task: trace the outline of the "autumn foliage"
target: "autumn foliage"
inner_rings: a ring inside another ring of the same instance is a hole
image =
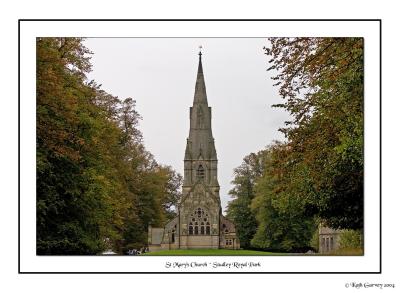
[[[290,113],[291,119],[279,130],[285,134],[286,142],[274,142],[264,151],[258,153],[259,159],[265,162],[264,171],[254,182],[255,195],[246,211],[250,208],[255,214],[258,226],[251,243],[255,247],[291,250],[299,246],[307,246],[318,223],[338,229],[351,229],[362,231],[364,223],[363,218],[363,184],[364,180],[363,127],[363,81],[364,77],[363,56],[363,38],[269,38],[269,45],[264,48],[269,64],[268,69],[273,75],[273,79],[284,102],[273,106],[283,108]],[[238,204],[240,196],[236,197],[229,206],[233,207]],[[237,176],[232,183],[236,184]]]
[[[37,171],[37,253],[57,255],[70,254],[96,254],[110,248],[121,253],[129,247],[141,248],[147,243],[147,228],[149,224],[162,225],[174,212],[174,208],[180,195],[179,191],[181,176],[169,167],[159,165],[144,147],[141,134],[137,127],[141,117],[135,109],[135,101],[130,98],[123,100],[105,92],[93,81],[87,81],[86,74],[91,70],[90,53],[79,38],[38,38],[36,43],[37,55],[37,113],[36,117]]]

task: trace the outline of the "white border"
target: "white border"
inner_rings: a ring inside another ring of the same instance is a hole
[[[351,21],[338,22],[334,21],[307,21],[229,22],[174,22],[78,21],[69,22],[63,21],[50,22],[42,21],[28,22],[22,21],[20,25],[20,69],[21,91],[20,100],[21,138],[21,160],[20,173],[21,177],[20,208],[20,265],[21,272],[198,272],[368,272],[379,272],[379,113],[379,22]],[[35,73],[36,67],[35,38],[40,36],[109,37],[246,37],[291,36],[311,36],[364,37],[365,43],[365,193],[365,255],[356,257],[293,256],[251,257],[133,257],[118,256],[114,257],[70,257],[36,256],[35,247],[36,239],[35,231],[36,227],[35,192],[36,188],[35,123],[36,106],[35,101]],[[261,268],[239,269],[188,268],[184,269],[166,268],[166,262],[205,262],[209,263],[218,262],[261,262]]]

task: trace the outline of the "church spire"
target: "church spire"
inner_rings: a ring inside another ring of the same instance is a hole
[[[217,177],[217,156],[211,126],[211,107],[208,106],[206,91],[202,65],[202,53],[200,50],[199,55],[199,61],[193,104],[190,108],[190,125],[189,136],[187,140],[184,161],[185,168],[184,179],[184,186],[188,187],[190,186],[199,180],[198,173],[204,174],[202,181],[208,185],[217,188],[219,188]]]
[[[198,47],[200,48],[198,55],[199,55],[199,61],[198,70],[198,74],[201,73],[201,74],[203,73],[202,64],[201,60],[202,52],[201,53],[202,46]]]
[[[205,84],[203,72],[202,61],[202,50],[201,52],[202,47],[200,46],[199,56],[199,60],[197,76],[195,90],[194,100],[193,104],[200,103],[202,103],[208,105],[207,101],[207,97]]]

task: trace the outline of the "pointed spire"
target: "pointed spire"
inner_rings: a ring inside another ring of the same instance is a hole
[[[195,89],[193,105],[190,109],[190,125],[189,136],[187,141],[184,160],[185,164],[184,183],[184,187],[189,187],[193,185],[196,179],[194,175],[197,167],[200,163],[208,167],[204,170],[207,185],[219,188],[217,177],[217,157],[211,126],[211,107],[208,106],[205,83],[202,65],[202,52],[200,46],[198,70]],[[206,165],[202,163],[207,162]]]
[[[202,51],[201,53],[202,46],[199,47],[200,49],[198,56],[199,54],[199,61],[198,70],[198,74],[201,73],[203,73],[202,65],[202,61],[201,57],[202,55]]]
[[[203,103],[207,105],[207,100],[206,89],[204,79],[202,64],[202,51],[201,53],[202,46],[200,46],[199,57],[199,62],[197,75],[195,91],[194,100],[194,104],[199,103]]]

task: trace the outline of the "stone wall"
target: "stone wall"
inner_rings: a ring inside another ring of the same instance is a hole
[[[180,241],[181,239],[181,248],[184,249],[200,249],[204,248],[205,249],[218,249],[219,236],[215,235],[190,235],[192,236],[186,235],[182,235]]]

